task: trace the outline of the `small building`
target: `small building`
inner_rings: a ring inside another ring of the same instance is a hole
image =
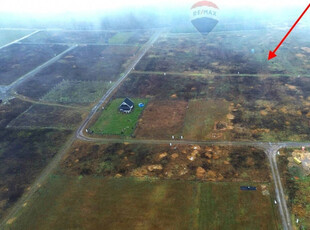
[[[134,108],[134,104],[129,98],[125,98],[125,100],[123,101],[119,107],[119,111],[123,113],[127,113],[127,114],[133,111],[131,110]]]

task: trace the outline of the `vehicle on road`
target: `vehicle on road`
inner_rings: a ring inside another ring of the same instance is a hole
[[[257,188],[253,186],[240,186],[240,190],[247,190],[252,191],[257,190]]]

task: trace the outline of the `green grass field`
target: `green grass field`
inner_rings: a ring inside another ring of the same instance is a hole
[[[125,44],[133,34],[133,32],[120,32],[116,34],[111,38],[109,40],[109,44]]]
[[[254,186],[258,186],[258,191],[240,191],[240,185],[246,185],[246,183],[205,183],[201,184],[199,204],[199,229],[249,229],[253,230],[258,229],[280,229],[280,220],[277,216],[277,207],[273,205],[270,196],[263,196],[258,184],[254,184]]]
[[[186,230],[223,229],[254,229],[279,229],[279,220],[269,195],[263,196],[260,188],[256,191],[240,191],[239,187],[242,183],[211,183],[185,182],[174,180],[140,180],[132,178],[108,179],[100,177],[73,177],[52,175],[46,185],[42,186],[30,202],[24,204],[24,208],[13,218],[7,222],[6,229],[14,230],[21,229],[42,229],[46,230],[53,229],[103,229],[107,230],[140,229]],[[253,184],[259,188],[260,184]]]
[[[112,84],[102,81],[63,81],[46,94],[42,99],[42,100],[46,101],[57,102],[65,104],[71,104],[69,103],[80,104],[86,104],[94,102],[103,95]]]
[[[124,98],[117,98],[110,103],[105,109],[102,113],[99,118],[96,122],[91,128],[92,131],[97,134],[123,135],[127,136],[131,135],[134,131],[137,122],[141,113],[145,107],[143,108],[138,107],[138,103],[143,103],[146,105],[149,99],[132,99],[135,106],[133,110],[130,114],[125,114],[121,113],[118,109]]]
[[[27,35],[33,32],[34,31],[28,30],[0,30],[0,46],[2,46],[14,41]]]
[[[186,116],[183,131],[183,135],[188,139],[208,139],[211,132],[213,131],[215,122],[219,122],[220,121],[228,123],[226,117],[229,112],[229,102],[222,100],[191,100],[189,103],[189,107]],[[227,139],[225,135],[222,139]]]

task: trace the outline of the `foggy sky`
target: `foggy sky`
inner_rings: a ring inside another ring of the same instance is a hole
[[[33,14],[48,14],[68,12],[81,12],[104,11],[116,10],[120,8],[126,8],[145,7],[150,6],[160,8],[166,8],[189,7],[194,4],[198,0],[152,0],[154,1],[146,0],[113,0],[109,1],[103,0],[56,0],[51,1],[43,0],[11,0],[7,1],[1,1],[0,12],[30,13]],[[288,0],[262,0],[258,1],[246,0],[211,0],[223,10],[231,8],[245,8],[270,11],[292,6],[305,8],[310,3],[306,0],[300,0],[296,1]]]
[[[104,29],[110,29],[116,25],[115,29],[124,28],[134,29],[133,25],[127,25],[129,17],[139,24],[136,28],[142,28],[166,26],[173,26],[174,24],[189,23],[189,15],[191,6],[198,0],[156,0],[152,1],[148,0],[112,0],[109,2],[105,0],[89,0],[85,1],[77,0],[55,0],[51,1],[43,0],[10,0],[1,2],[0,11],[0,28],[12,27],[43,28],[48,28],[52,27],[59,28]],[[263,0],[259,1],[245,0],[212,0],[220,9],[219,17],[221,23],[261,24],[262,26],[279,21],[279,24],[287,26],[292,25],[308,4],[308,0]],[[310,10],[299,23],[310,25]],[[109,21],[110,27],[106,25],[105,21]],[[119,27],[117,26],[124,24],[124,26]]]

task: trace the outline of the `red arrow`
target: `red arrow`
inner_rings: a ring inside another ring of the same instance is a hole
[[[275,49],[274,51],[269,51],[268,60],[270,60],[276,57],[276,55],[277,57],[276,52],[282,44],[286,39],[290,33],[291,33],[294,28],[298,23],[300,20],[304,15],[310,7],[310,3],[308,6],[301,15],[298,19],[294,24],[292,27],[281,41]]]

